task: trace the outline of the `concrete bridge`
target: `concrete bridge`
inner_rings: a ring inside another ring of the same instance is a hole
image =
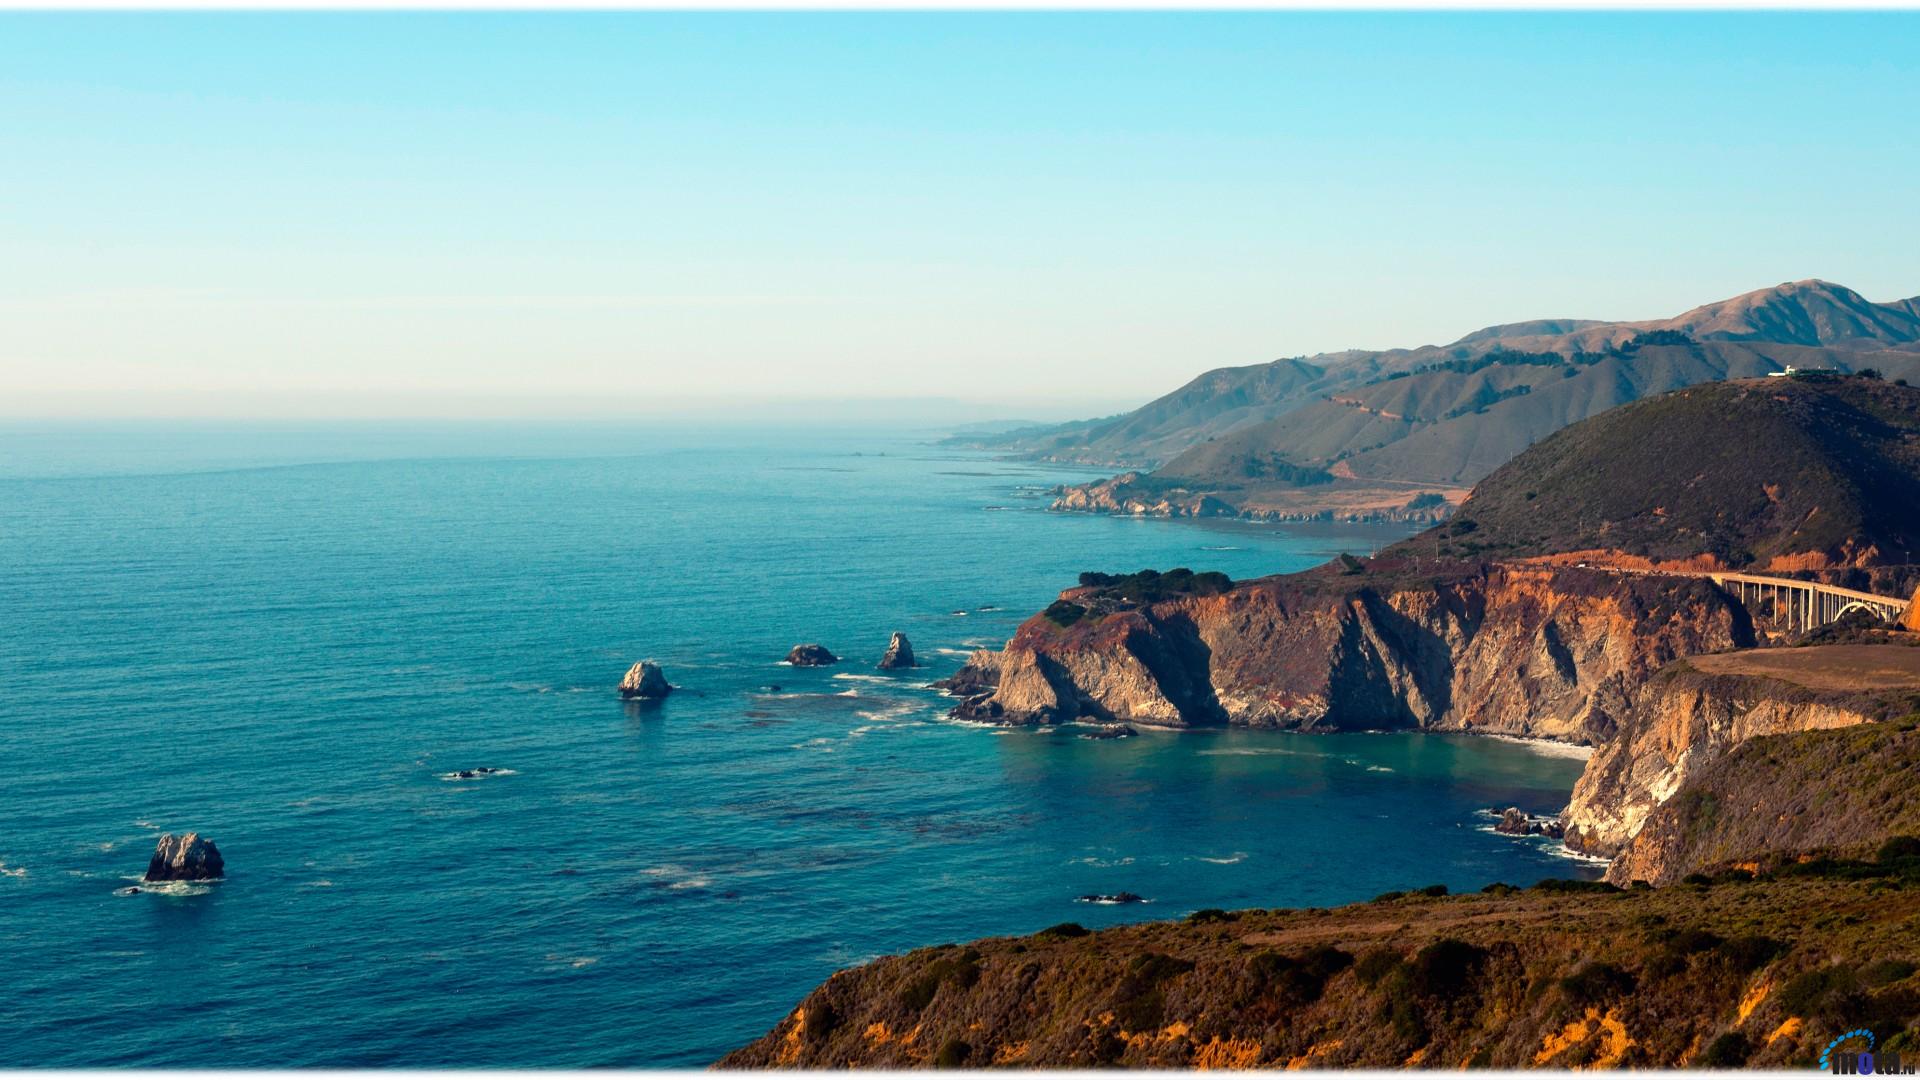
[[[1802,633],[1837,620],[1853,611],[1865,610],[1889,625],[1898,625],[1909,607],[1908,599],[1883,596],[1806,580],[1739,573],[1707,573],[1690,575],[1707,577],[1740,601],[1757,622],[1764,618],[1788,633]]]
[[[1853,611],[1866,610],[1890,626],[1899,626],[1912,603],[1909,599],[1883,596],[1809,580],[1732,572],[1634,569],[1580,563],[1585,568],[1648,576],[1679,576],[1709,579],[1741,603],[1755,622],[1764,622],[1786,633],[1802,633],[1835,621]]]

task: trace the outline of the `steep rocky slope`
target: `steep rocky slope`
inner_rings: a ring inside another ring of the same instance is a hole
[[[1674,847],[1643,836],[1647,822],[1664,808],[1695,803],[1716,785],[1725,786],[1724,760],[1752,739],[1875,724],[1920,712],[1920,649],[1907,644],[1831,646],[1700,656],[1674,663],[1641,686],[1631,707],[1622,713],[1618,735],[1597,750],[1577,784],[1565,816],[1569,846],[1610,857],[1634,840],[1641,852],[1611,869],[1621,882],[1642,878],[1664,884],[1695,868],[1688,860],[1652,853]],[[1758,815],[1775,823],[1793,795],[1843,786],[1867,773],[1803,776],[1799,786],[1771,790],[1764,775],[1752,776],[1727,814]],[[1770,847],[1801,848],[1837,842],[1824,826],[1860,830],[1859,840],[1873,838],[1866,819],[1821,822],[1830,815],[1821,812],[1813,823],[1780,833]],[[1740,847],[1744,833],[1730,826],[1731,817],[1710,831],[1722,834],[1711,842]],[[1917,763],[1892,760],[1894,772]],[[1694,820],[1694,840],[1707,843]],[[1757,843],[1742,855],[1762,852]]]
[[[1328,910],[1199,912],[1180,923],[1146,923],[1089,934],[1071,923],[1031,936],[924,949],[836,973],[764,1036],[721,1060],[721,1068],[1117,1067],[1134,1068],[1534,1068],[1810,1067],[1829,1040],[1857,1026],[1882,1032],[1880,1049],[1915,1051],[1907,1029],[1920,1011],[1920,860],[1894,851],[1881,861],[1845,865],[1843,873],[1652,890],[1558,883],[1458,897],[1410,896]]]
[[[1027,620],[1002,652],[977,654],[954,682],[963,717],[1012,723],[1054,723],[1082,717],[1181,727],[1224,724],[1309,730],[1413,727],[1549,737],[1581,742],[1605,740],[1639,684],[1675,657],[1751,644],[1751,630],[1736,605],[1704,581],[1681,578],[1627,578],[1574,568],[1523,568],[1405,559],[1362,563],[1246,583],[1218,595],[1176,597],[1145,605],[1117,601],[1096,588],[1069,590],[1049,612]]]
[[[1920,834],[1920,714],[1896,720],[1752,737],[1718,758],[1698,766],[1673,797],[1655,808],[1608,868],[1607,880],[1622,884],[1640,880],[1663,886],[1697,873],[1716,873],[1732,866],[1757,872],[1788,863],[1788,853],[1822,849],[1844,851],[1878,847],[1896,836]]]

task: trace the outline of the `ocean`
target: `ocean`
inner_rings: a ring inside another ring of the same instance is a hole
[[[1583,764],[1576,755],[1491,739],[1410,734],[1153,733],[1115,742],[957,724],[927,683],[1004,639],[1082,571],[1184,566],[1244,577],[1299,569],[1395,540],[1396,530],[1155,521],[1044,513],[1044,488],[1094,474],[941,448],[919,432],[703,431],[645,425],[39,425],[0,430],[0,1065],[73,1067],[702,1066],[771,1027],[830,972],[889,952],[1076,921],[1092,927],[1218,908],[1330,905],[1438,882],[1460,890],[1594,873],[1541,841],[1492,834],[1485,807],[1560,808]],[[213,884],[130,893],[160,831],[207,833],[226,855],[227,879]],[[656,658],[679,691],[660,704],[622,703],[614,686],[640,658]],[[923,668],[885,675],[873,668],[893,630],[908,634]],[[845,659],[828,669],[790,669],[778,661],[799,642],[822,642]],[[1150,902],[1106,907],[1075,898],[1124,890]]]

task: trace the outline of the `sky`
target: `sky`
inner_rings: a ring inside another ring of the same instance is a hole
[[[455,417],[938,414],[957,419],[1099,415],[1147,401],[1207,369],[1344,348],[1440,344],[1486,324],[1538,317],[1652,318],[1789,279],[1826,277],[1880,300],[1920,294],[1920,14],[1904,13],[1284,13],[0,14],[0,417]]]

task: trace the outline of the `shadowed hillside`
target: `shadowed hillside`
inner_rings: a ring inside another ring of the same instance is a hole
[[[1454,554],[1501,557],[1606,549],[1663,561],[1709,555],[1723,566],[1793,568],[1902,562],[1920,545],[1920,390],[1857,376],[1804,379],[1760,379],[1702,385],[1621,407],[1567,428],[1520,455],[1481,482],[1440,535]],[[1406,541],[1409,551],[1433,542],[1432,536]]]

